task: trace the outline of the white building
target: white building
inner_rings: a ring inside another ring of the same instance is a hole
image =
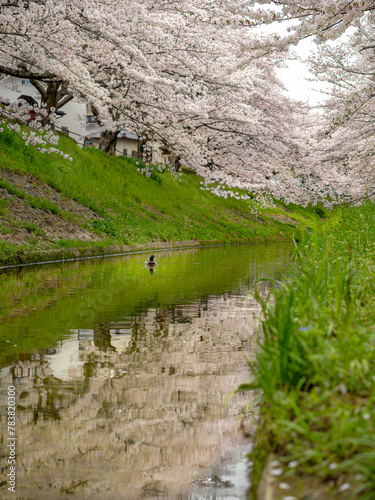
[[[86,102],[73,99],[58,110],[64,113],[62,116],[58,116],[56,122],[56,129],[61,130],[65,132],[78,142],[83,142],[78,139],[85,136],[86,130]],[[5,77],[2,82],[0,79],[0,101],[3,102],[9,101],[14,103],[21,95],[33,97],[40,107],[41,104],[41,96],[35,87],[31,84],[29,80],[13,77]]]
[[[95,133],[95,129],[99,127],[84,101],[74,98],[58,110],[55,126],[56,130],[60,130],[66,133],[76,141],[81,146],[89,145],[99,148],[99,133]],[[41,98],[40,94],[35,87],[31,84],[29,80],[10,76],[0,79],[0,102],[14,102],[22,96],[28,96],[32,98],[41,106]],[[137,156],[138,139],[137,135],[130,131],[126,130],[122,130],[118,135],[116,147],[116,155],[120,156],[124,155],[133,157]],[[159,143],[154,143],[152,155],[152,162],[166,165],[169,159],[168,153]]]

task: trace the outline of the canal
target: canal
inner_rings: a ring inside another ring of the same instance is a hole
[[[245,499],[249,483],[249,464],[245,456],[251,449],[250,429],[256,422],[242,416],[243,406],[251,400],[249,394],[237,394],[224,404],[232,390],[251,376],[243,354],[253,358],[260,338],[258,323],[259,307],[251,294],[257,281],[261,293],[266,294],[273,280],[281,276],[283,265],[290,260],[290,243],[271,243],[156,252],[157,266],[151,270],[145,267],[146,254],[41,266],[2,271],[0,275],[0,380],[1,402],[1,498],[15,498],[7,482],[10,437],[7,425],[7,395],[11,386],[16,394],[16,497],[28,499],[133,499],[152,498],[196,500],[217,499]]]

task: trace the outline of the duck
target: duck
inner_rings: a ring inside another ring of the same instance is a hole
[[[156,266],[157,264],[156,260],[155,259],[154,255],[151,255],[145,262],[145,264],[146,266],[151,268]]]

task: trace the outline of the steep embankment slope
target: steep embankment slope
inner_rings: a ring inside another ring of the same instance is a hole
[[[73,162],[40,153],[24,143],[13,134],[5,132],[0,135],[0,263],[9,264],[128,251],[134,248],[153,248],[168,243],[186,242],[192,244],[219,242],[230,243],[285,238],[296,232],[296,227],[308,226],[319,218],[313,211],[299,212],[286,211],[282,208],[268,209],[261,214],[254,215],[255,203],[249,201],[219,198],[206,191],[201,191],[201,178],[187,171],[180,182],[174,181],[168,173],[157,172],[146,178],[137,171],[136,160],[129,158],[114,158],[93,149],[79,149],[73,141],[66,137],[60,138],[60,147],[74,158]]]

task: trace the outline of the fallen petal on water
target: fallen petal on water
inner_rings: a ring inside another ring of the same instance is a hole
[[[274,469],[271,471],[271,475],[275,476],[279,476],[283,473],[283,469],[279,468],[280,469]]]
[[[280,466],[280,462],[277,460],[270,462],[270,466],[273,467],[278,467]]]
[[[350,483],[346,483],[342,484],[338,490],[339,493],[340,491],[340,493],[348,490],[350,487],[351,486]]]

